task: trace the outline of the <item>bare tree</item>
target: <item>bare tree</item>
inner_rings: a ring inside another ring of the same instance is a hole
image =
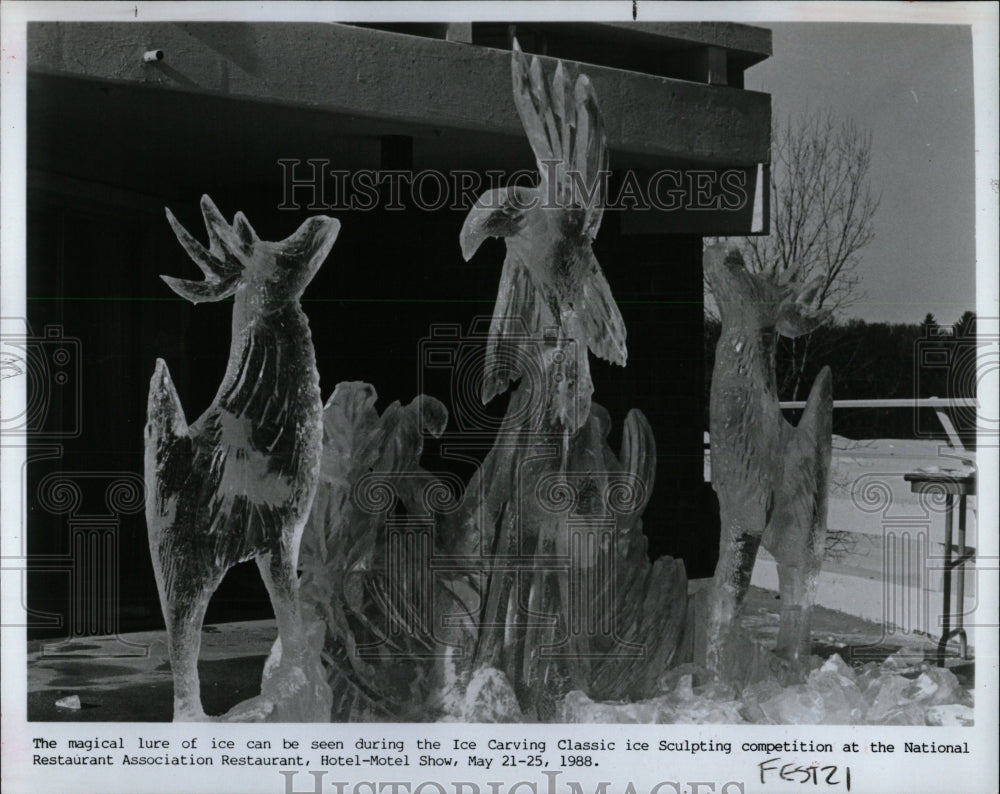
[[[872,135],[828,111],[788,120],[772,129],[771,198],[770,235],[744,238],[742,242],[748,269],[760,273],[797,269],[796,279],[804,283],[819,281],[818,304],[832,319],[861,298],[858,270],[862,249],[874,238],[874,218],[881,199],[870,188]],[[798,399],[804,371],[813,351],[814,334],[786,341],[778,390],[783,399]]]

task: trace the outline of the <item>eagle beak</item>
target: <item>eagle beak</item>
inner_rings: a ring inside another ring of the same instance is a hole
[[[537,204],[537,198],[533,189],[513,187],[488,191],[480,196],[464,221],[459,237],[463,258],[469,261],[487,237],[509,237],[518,233],[524,226],[527,212]]]

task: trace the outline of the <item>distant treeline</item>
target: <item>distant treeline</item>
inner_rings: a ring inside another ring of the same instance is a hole
[[[966,311],[955,325],[940,325],[931,314],[920,324],[869,323],[858,319],[825,325],[807,337],[791,340],[780,337],[775,356],[779,399],[789,401],[806,399],[813,380],[824,365],[829,365],[833,373],[835,399],[879,399],[924,397],[975,398],[977,353],[975,312]],[[837,409],[834,414],[834,433],[851,438],[947,438],[933,409]],[[706,370],[705,399],[707,428],[708,397],[720,328],[719,321],[706,316],[704,330]],[[975,414],[972,408],[960,408],[947,411],[967,448],[975,445]],[[797,421],[798,411],[785,411],[790,420]]]

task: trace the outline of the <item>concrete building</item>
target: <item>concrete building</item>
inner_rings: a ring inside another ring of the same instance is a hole
[[[35,335],[52,325],[79,346],[79,396],[52,402],[52,423],[79,429],[34,441],[36,458],[28,467],[32,629],[37,635],[84,634],[155,626],[160,619],[141,510],[125,509],[108,498],[115,474],[141,474],[146,392],[156,356],[167,360],[190,419],[208,406],[225,366],[231,316],[224,306],[191,306],[175,298],[158,275],[195,276],[162,215],[166,204],[190,230],[200,229],[198,199],[207,191],[227,216],[241,209],[265,239],[281,239],[317,210],[340,218],[343,230],[332,254],[305,294],[325,396],[343,379],[374,383],[384,404],[425,390],[457,409],[454,382],[429,379],[419,366],[420,342],[441,322],[466,328],[492,310],[503,254],[499,241],[486,245],[471,263],[462,261],[457,236],[467,208],[437,201],[437,176],[392,198],[391,183],[380,183],[372,209],[342,207],[342,174],[400,172],[472,173],[487,183],[489,172],[536,168],[511,98],[509,51],[515,34],[524,51],[563,59],[591,76],[610,137],[611,195],[622,200],[606,213],[595,247],[629,330],[629,364],[625,370],[594,363],[595,399],[610,410],[618,432],[627,409],[638,406],[651,419],[658,446],[658,482],[644,522],[653,553],[684,557],[693,576],[711,574],[717,541],[703,485],[702,236],[752,233],[766,227],[766,180],[770,123],[770,96],[742,89],[744,70],[770,55],[770,31],[743,25],[597,23],[418,25],[167,23],[30,23],[28,31],[28,320]],[[231,573],[213,603],[214,618],[251,617],[267,607],[256,570]],[[36,493],[55,476],[78,484],[83,500],[66,510]],[[659,174],[657,201],[645,209],[627,197],[649,187]]]

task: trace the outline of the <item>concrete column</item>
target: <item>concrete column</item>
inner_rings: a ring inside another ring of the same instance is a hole
[[[637,407],[647,415],[655,435],[657,451],[657,473],[653,496],[642,520],[653,558],[665,554],[684,558],[690,570],[711,572],[718,541],[705,531],[706,521],[703,517],[703,433],[705,429],[701,239],[698,235],[620,235],[616,215],[607,213],[595,249],[619,305],[627,327],[629,356],[626,371],[601,363],[595,364],[595,399],[610,410],[614,421],[613,446],[617,446],[623,419],[630,408]]]

